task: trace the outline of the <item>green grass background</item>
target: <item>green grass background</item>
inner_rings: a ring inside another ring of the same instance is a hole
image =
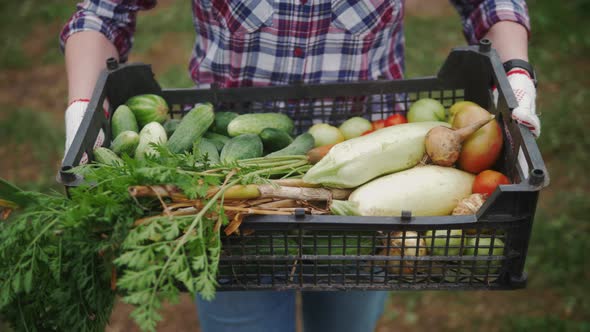
[[[586,176],[590,147],[590,135],[585,134],[590,121],[589,103],[590,97],[590,32],[587,25],[590,1],[574,0],[566,1],[532,0],[528,2],[532,20],[533,34],[530,43],[530,59],[537,69],[539,80],[537,107],[542,115],[543,131],[538,143],[551,174],[552,184],[542,192],[534,227],[527,265],[529,284],[527,290],[512,293],[461,292],[406,292],[392,295],[382,326],[399,326],[419,330],[435,327],[448,328],[450,323],[432,322],[429,315],[451,319],[459,314],[458,328],[509,331],[590,331],[590,265],[586,257],[590,250],[590,180]],[[11,99],[9,95],[0,99],[0,143],[1,158],[15,158],[11,164],[0,160],[0,176],[7,177],[28,189],[61,189],[54,183],[54,176],[63,148],[63,110],[58,107],[26,106],[38,96],[35,92],[46,88],[45,83],[37,85],[25,99]],[[35,84],[36,71],[43,68],[57,68],[56,84],[64,84],[63,59],[58,47],[57,32],[74,9],[74,1],[5,0],[0,3],[0,70],[5,79],[0,88],[13,83],[12,79],[24,75],[32,75],[31,84]],[[159,80],[164,87],[188,87],[192,84],[186,72],[186,65],[194,38],[189,1],[162,1],[161,8],[140,16],[132,60],[152,62]],[[465,44],[458,17],[453,11],[443,15],[427,16],[410,16],[406,18],[407,62],[407,76],[412,77],[435,74],[452,46]],[[9,167],[34,167],[34,176],[20,176]],[[20,155],[6,151],[30,151],[32,157],[26,159],[26,166],[19,162]],[[475,304],[487,306],[482,314],[473,314]],[[454,312],[444,313],[450,300]],[[65,95],[55,95],[56,100],[62,100],[65,109]],[[172,44],[167,40],[172,34],[179,36]],[[35,44],[33,48],[42,51],[30,52],[32,39]]]

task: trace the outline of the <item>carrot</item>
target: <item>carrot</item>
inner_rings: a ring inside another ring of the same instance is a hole
[[[331,144],[322,146],[309,150],[307,154],[308,159],[311,164],[315,164],[321,160],[321,159],[327,155],[327,154],[335,144]]]

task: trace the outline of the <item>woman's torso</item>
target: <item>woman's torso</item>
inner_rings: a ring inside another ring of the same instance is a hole
[[[230,0],[194,0],[193,5],[194,22],[197,34],[190,66],[191,77],[198,83],[216,83],[223,87],[293,84],[297,82],[311,83],[330,82],[345,82],[377,79],[381,77],[392,79],[402,78],[404,66],[403,57],[404,42],[402,25],[403,11],[403,2],[399,0],[350,1],[344,0],[254,0],[250,1]]]

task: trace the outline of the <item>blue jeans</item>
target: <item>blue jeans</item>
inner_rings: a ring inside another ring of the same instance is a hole
[[[234,291],[232,292],[217,292],[214,300],[210,302],[197,298],[197,308],[202,332],[294,332],[296,324],[295,291]],[[368,332],[373,331],[383,311],[388,292],[384,291],[335,291],[333,292],[302,292],[302,307],[304,332]]]

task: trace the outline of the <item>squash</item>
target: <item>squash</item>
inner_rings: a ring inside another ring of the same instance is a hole
[[[456,206],[458,202],[471,194],[471,189],[475,176],[469,173],[454,168],[431,165],[416,167],[376,179],[358,188],[352,192],[347,201],[340,201],[334,200],[331,207],[332,213],[340,215],[378,216],[400,216],[403,211],[411,211],[413,216],[440,216],[449,215]]]

